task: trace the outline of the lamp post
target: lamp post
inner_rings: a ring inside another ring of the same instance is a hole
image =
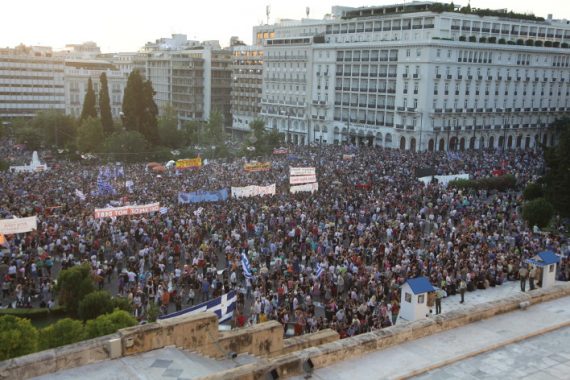
[[[420,122],[419,145],[419,150],[421,153],[422,149],[422,139],[423,121],[423,112],[420,112]]]

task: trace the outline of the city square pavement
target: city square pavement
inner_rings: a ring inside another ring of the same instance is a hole
[[[563,350],[557,350],[557,344],[542,348],[539,342],[549,340],[561,344],[570,332],[570,304],[570,296],[532,306],[525,310],[518,310],[440,333],[341,362],[315,371],[312,378],[319,379],[336,380],[408,378],[420,373],[425,379],[495,379],[512,378],[553,379],[570,378],[570,371],[566,372],[565,377],[557,377],[569,362],[568,347]],[[549,328],[556,328],[560,326],[565,327],[534,339],[524,339],[527,335]],[[461,358],[456,364],[423,374],[422,371]],[[480,356],[470,357],[491,347],[499,347],[488,354],[490,359]],[[503,344],[521,338],[525,340],[520,343],[502,348]],[[508,292],[511,286],[490,289],[497,293]],[[519,357],[520,347],[524,348],[525,354]],[[519,374],[502,377],[504,373]],[[446,301],[452,301],[454,297],[449,297]],[[470,302],[467,294],[465,302]],[[466,370],[463,375],[462,364]],[[526,364],[522,366],[523,357]],[[502,357],[506,360],[495,360]]]

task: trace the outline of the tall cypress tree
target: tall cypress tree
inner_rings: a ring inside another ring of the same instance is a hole
[[[96,106],[96,102],[95,95],[91,78],[89,78],[88,83],[87,91],[85,95],[83,105],[82,112],[80,118],[80,122],[89,117],[97,118]]]
[[[111,111],[109,94],[108,87],[107,77],[104,71],[100,76],[99,106],[100,113],[101,117],[101,124],[104,132],[107,136],[113,134],[113,120]]]
[[[128,130],[137,131],[144,135],[148,142],[155,144],[159,143],[158,125],[157,118],[158,112],[158,108],[153,98],[154,92],[150,81],[143,81],[139,72],[135,69],[129,76],[124,93],[122,109],[124,114],[124,127]]]

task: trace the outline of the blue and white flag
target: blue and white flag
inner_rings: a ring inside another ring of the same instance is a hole
[[[163,215],[167,213],[168,211],[168,207],[161,207],[159,210],[160,214]]]
[[[179,311],[159,317],[158,319],[166,319],[186,315],[194,315],[202,312],[209,311],[214,312],[218,317],[220,323],[224,322],[232,318],[235,308],[236,308],[237,298],[236,292],[233,290],[221,296],[205,302]]]
[[[75,190],[75,194],[81,201],[85,201],[86,197],[84,193],[78,189]]]
[[[319,264],[321,263],[317,263],[316,272],[316,278],[319,278],[324,272],[324,268]]]
[[[252,277],[252,275],[250,266],[249,261],[245,252],[242,252],[241,255],[241,261],[243,273],[246,278],[251,279]]]

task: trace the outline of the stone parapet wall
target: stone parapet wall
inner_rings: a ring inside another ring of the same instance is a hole
[[[265,379],[270,371],[275,371],[282,378],[304,374],[303,365],[310,359],[315,369],[327,367],[340,361],[347,360],[372,352],[448,330],[519,309],[522,302],[527,302],[531,305],[563,297],[570,296],[570,283],[559,284],[547,289],[540,289],[530,292],[517,294],[503,299],[473,306],[466,306],[461,310],[451,311],[428,319],[411,322],[404,322],[392,327],[312,347],[218,373],[210,376],[204,377],[203,380],[226,380],[235,379],[244,380]]]

